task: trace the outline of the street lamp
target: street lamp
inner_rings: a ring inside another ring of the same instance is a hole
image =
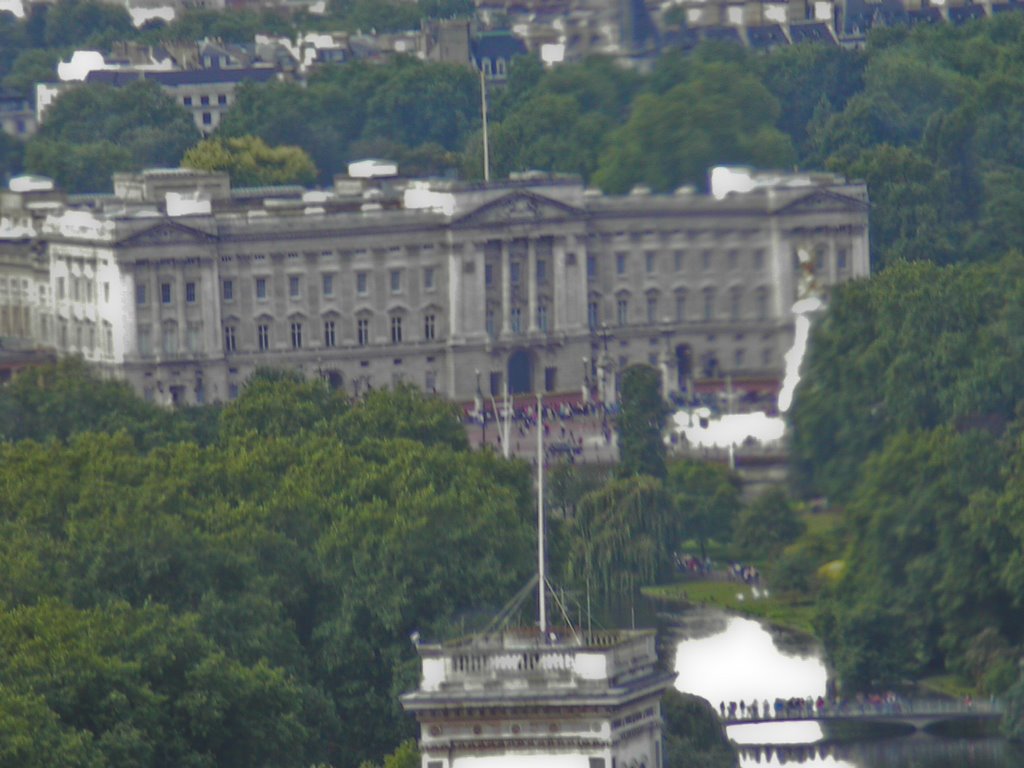
[[[589,365],[589,358],[583,355],[582,360],[583,369],[582,392],[582,398],[584,406],[588,405],[590,400],[590,388]]]
[[[480,380],[480,369],[475,369],[476,381],[475,404],[476,411],[481,424],[481,446],[486,443],[486,415],[483,402],[483,395]]]

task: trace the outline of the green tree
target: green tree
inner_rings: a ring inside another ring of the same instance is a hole
[[[685,768],[689,766],[701,766],[705,768],[738,768],[739,760],[724,731],[717,714],[709,703],[700,697],[670,689],[663,696],[661,704],[665,730],[665,757],[664,764],[666,768]]]
[[[215,138],[204,140],[186,152],[182,161],[184,167],[213,171],[228,171],[234,186],[256,186],[290,184],[311,185],[318,174],[311,159],[301,148],[285,146],[269,147],[261,139],[251,136],[223,139]]]
[[[789,136],[795,147],[804,148],[807,141],[807,129],[817,111],[823,107],[833,113],[844,109],[847,101],[864,88],[864,69],[868,59],[862,52],[820,44],[804,44],[780,48],[768,56],[757,58],[763,83],[779,103],[785,105],[779,116],[776,126]]]
[[[18,50],[10,51],[14,56],[9,67],[3,78],[3,87],[27,99],[35,99],[35,85],[40,82],[54,82],[57,78],[56,66],[60,60],[60,52],[53,50],[32,48],[23,50],[19,54]]]
[[[79,359],[67,358],[54,365],[36,368],[0,389],[0,440],[46,440],[55,438],[64,441],[83,432],[100,432],[113,433],[123,430],[130,436],[136,446],[148,448],[168,442],[187,439],[208,442],[215,436],[199,418],[192,420],[193,413],[211,414],[217,411],[212,408],[190,409],[181,419],[137,397],[126,383],[101,379]]]
[[[662,434],[668,410],[660,390],[660,375],[656,369],[644,365],[633,365],[622,373],[620,397],[620,412],[617,418],[619,457],[619,474],[624,477],[635,475],[648,475],[658,478],[666,477],[665,446]]]
[[[26,170],[51,176],[67,191],[103,191],[111,188],[110,172],[133,170],[149,167],[177,167],[185,150],[197,141],[198,133],[190,115],[152,81],[139,81],[121,89],[103,85],[80,85],[62,94],[48,110],[46,120],[37,135],[28,144],[25,161]]]
[[[740,479],[724,466],[705,462],[677,461],[669,464],[666,482],[666,487],[671,495],[684,535],[696,540],[700,546],[702,559],[707,557],[707,543],[713,539],[724,541],[729,539],[736,515],[740,508]]]
[[[751,502],[740,512],[735,525],[733,544],[744,557],[749,559],[770,560],[778,557],[785,546],[796,540],[804,532],[804,524],[799,518],[795,508],[783,489],[777,487],[766,490]]]
[[[404,384],[390,390],[380,389],[370,391],[350,410],[335,421],[335,426],[344,441],[354,443],[368,438],[383,439],[401,438],[414,440],[425,445],[442,445],[457,451],[468,450],[468,442],[458,408],[448,401],[435,396],[426,395],[410,384]]]
[[[672,555],[682,534],[682,527],[667,493],[657,478],[640,475],[610,481],[605,486],[584,496],[580,501],[570,534],[569,575],[579,583],[591,583],[604,594],[629,594],[640,586],[668,576],[672,568]]]
[[[491,127],[489,136],[492,174],[505,177],[511,172],[533,170],[574,173],[586,179],[597,169],[600,151],[611,125],[608,118],[596,112],[582,112],[578,101],[572,96],[541,92],[524,102],[503,121]],[[464,162],[467,175],[482,176],[482,140],[478,137],[468,144]]]
[[[177,13],[172,21],[161,27],[147,31],[141,36],[149,42],[195,41],[205,39],[218,39],[228,43],[251,44],[257,34],[282,35],[292,37],[296,30],[286,15],[269,8],[262,11],[257,11],[244,8],[233,8],[229,10],[215,10],[196,8],[187,8]]]
[[[15,60],[21,52],[29,48],[29,43],[24,24],[17,19],[12,12],[0,12],[0,81],[6,76]]]
[[[418,768],[421,764],[421,759],[416,740],[410,739],[401,743],[394,752],[386,756],[381,764],[373,763],[366,761],[359,768]]]
[[[412,147],[427,143],[434,143],[450,150],[460,148],[469,130],[479,124],[479,83],[471,70],[462,65],[437,63],[427,64],[414,60],[400,60],[395,64],[392,76],[371,96],[367,105],[367,122],[363,135],[387,139]]]
[[[1007,611],[998,605],[1004,600],[965,514],[971,494],[996,486],[1000,460],[992,437],[975,431],[959,435],[948,427],[928,432],[904,433],[890,438],[881,452],[870,458],[848,513],[852,530],[845,573],[823,612],[821,622],[827,649],[844,685],[854,690],[877,690],[903,679],[953,669],[973,638],[987,626],[1006,627]]]
[[[45,31],[45,40],[48,47],[59,48],[70,47],[82,44],[94,47],[101,47],[117,40],[133,37],[135,32],[129,12],[124,8],[93,0],[66,0],[53,6],[46,16]]]
[[[657,191],[671,191],[683,183],[705,187],[707,170],[713,165],[747,163],[762,167],[785,167],[791,165],[795,157],[789,138],[772,126],[780,111],[779,104],[754,75],[732,64],[711,63],[690,68],[690,79],[676,85],[664,94],[644,93],[634,100],[629,120],[611,135],[594,180],[604,191],[621,193],[642,182]]]
[[[301,431],[323,431],[334,418],[345,414],[349,405],[342,394],[332,391],[323,381],[305,381],[296,373],[260,368],[247,382],[239,398],[226,407],[221,415],[221,434],[226,437],[241,436],[251,431],[262,436],[284,436]]]

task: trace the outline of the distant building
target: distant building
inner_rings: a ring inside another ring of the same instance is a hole
[[[545,768],[552,765],[580,768],[660,768],[663,764],[662,722],[660,700],[673,681],[676,673],[659,671],[654,630],[617,630],[577,634],[567,631],[543,637],[534,629],[478,635],[450,643],[417,645],[423,669],[419,688],[401,697],[403,707],[417,717],[421,730],[419,744],[423,768],[457,768],[474,765],[479,758],[501,759],[500,765],[519,768]]]
[[[79,74],[81,81],[120,87],[143,80],[154,81],[179,104],[191,113],[197,128],[205,135],[212,133],[234,101],[234,92],[239,85],[246,82],[264,83],[281,77],[283,73],[299,65],[281,46],[265,45],[262,54],[272,60],[267,62],[257,54],[254,46],[225,45],[215,41],[202,41],[191,45],[165,46],[143,46],[127,43],[117,44],[109,58],[89,53],[101,66]],[[77,85],[76,80],[56,84],[42,83],[36,85],[36,120],[42,124],[47,109],[61,93]]]
[[[35,189],[0,195],[0,336],[16,336],[63,355],[77,355],[131,384],[146,399],[179,404],[232,399],[255,368],[274,365],[321,377],[353,393],[405,381],[459,400],[501,391],[582,392],[614,402],[618,373],[631,363],[649,363],[661,369],[666,392],[730,373],[735,380],[778,379],[792,338],[798,247],[810,252],[821,287],[868,275],[868,210],[865,186],[825,174],[715,174],[714,196],[683,189],[673,195],[635,194],[617,198],[586,189],[575,178],[531,176],[489,184],[406,180],[368,172],[367,178],[341,178],[331,191],[306,191],[299,188],[231,189],[226,176],[179,169],[115,175],[113,196],[65,197],[51,190]]]
[[[15,138],[27,138],[35,133],[37,126],[34,108],[29,101],[16,94],[0,92],[0,129],[4,133]]]
[[[528,51],[524,42],[510,32],[502,31],[484,33],[474,39],[471,44],[472,54],[472,60],[477,69],[482,72],[489,82],[503,83],[507,80],[512,61],[515,57],[527,55]]]

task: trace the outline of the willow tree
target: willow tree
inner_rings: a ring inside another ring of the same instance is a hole
[[[604,593],[629,593],[641,584],[654,582],[671,568],[671,554],[681,532],[671,500],[659,479],[647,476],[636,476],[611,481],[601,488],[581,498],[574,521],[568,568],[572,578],[591,581]]]
[[[645,365],[634,365],[626,369],[623,374],[620,393],[621,409],[617,423],[620,455],[619,472],[621,476],[648,475],[663,479],[666,475],[665,447],[662,436],[667,409],[660,390],[660,373],[653,368]]]

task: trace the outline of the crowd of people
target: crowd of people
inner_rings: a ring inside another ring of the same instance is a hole
[[[719,712],[722,719],[730,721],[751,721],[819,718],[829,716],[883,714],[894,714],[910,711],[914,707],[890,690],[880,694],[858,694],[854,699],[844,700],[838,697],[806,697],[776,698],[771,703],[767,698],[760,702],[755,699],[748,703],[744,701],[719,702]],[[968,709],[972,705],[964,704]]]
[[[548,460],[562,458],[571,461],[584,456],[591,461],[613,461],[616,454],[614,419],[617,411],[600,403],[565,400],[557,403],[546,403],[543,407],[543,424],[545,449]],[[532,458],[536,450],[537,404],[523,400],[512,406],[509,420],[508,449],[511,454],[525,458]],[[488,444],[503,451],[504,429],[503,413],[500,403],[497,412],[488,402],[478,411],[467,411],[463,417],[472,445]]]

